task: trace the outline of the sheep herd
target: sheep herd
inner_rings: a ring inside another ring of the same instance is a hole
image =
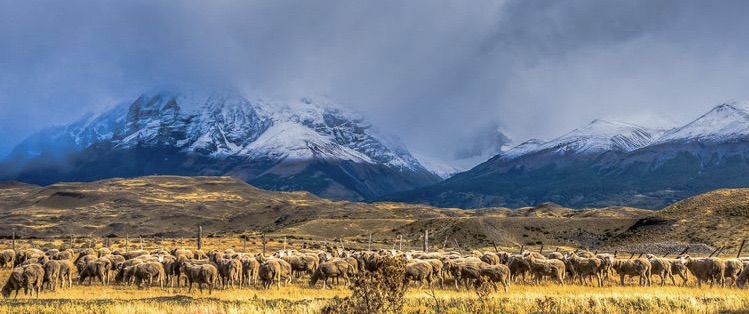
[[[405,262],[403,282],[421,287],[439,284],[441,289],[450,281],[456,290],[469,289],[481,282],[488,282],[496,292],[500,284],[506,293],[512,283],[537,283],[549,281],[560,285],[571,284],[602,286],[608,281],[625,286],[627,277],[635,278],[642,287],[651,285],[651,277],[658,276],[660,284],[688,285],[689,273],[696,278],[698,287],[703,284],[744,287],[749,277],[749,259],[700,258],[681,255],[676,258],[659,257],[649,254],[639,257],[619,258],[614,254],[596,254],[589,252],[552,252],[547,254],[525,251],[518,253],[475,251],[471,253],[382,250],[363,250],[359,251],[330,248],[323,250],[280,250],[268,255],[262,254],[239,253],[230,249],[209,251],[182,249],[165,249],[124,251],[105,249],[62,250],[52,249],[44,251],[38,249],[6,250],[0,251],[0,268],[11,270],[1,294],[7,299],[14,292],[16,298],[21,289],[38,297],[40,291],[62,289],[74,285],[92,285],[95,281],[102,285],[124,285],[147,289],[153,286],[192,289],[195,285],[201,293],[205,287],[210,295],[215,288],[228,289],[250,287],[271,288],[289,284],[293,281],[306,281],[311,287],[338,284],[350,285],[353,279],[365,277],[381,268],[385,259],[398,258]],[[677,284],[676,276],[682,280]]]

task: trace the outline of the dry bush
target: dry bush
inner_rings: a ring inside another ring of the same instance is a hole
[[[407,289],[407,283],[404,281],[405,275],[406,260],[402,257],[389,257],[384,259],[382,264],[378,271],[356,281],[352,288],[352,295],[345,298],[334,298],[332,302],[321,310],[323,314],[362,313],[371,314],[398,313],[403,312],[404,296]]]

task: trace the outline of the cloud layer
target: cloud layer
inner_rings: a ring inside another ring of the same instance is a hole
[[[30,133],[50,125],[68,123],[88,111],[99,110],[160,86],[179,84],[231,84],[242,87],[248,94],[284,98],[320,95],[336,99],[362,112],[385,131],[396,134],[415,152],[438,159],[449,159],[478,130],[497,124],[517,143],[532,137],[552,137],[600,118],[665,127],[683,123],[722,101],[749,98],[749,20],[744,17],[749,8],[747,1],[532,1],[396,1],[279,1],[130,1],[124,2],[56,1],[0,1],[0,140],[0,155]]]

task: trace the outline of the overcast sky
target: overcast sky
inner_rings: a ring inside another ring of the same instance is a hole
[[[721,102],[749,98],[749,1],[576,1],[572,0],[466,1],[342,1],[22,1],[0,0],[0,156],[29,134],[50,125],[69,123],[89,111],[100,110],[158,87],[183,82],[226,82],[240,87],[249,94],[281,98],[328,96],[358,110],[386,132],[398,135],[413,152],[438,158],[459,147],[474,130],[496,122],[515,143],[534,137],[550,138],[600,118],[653,126],[672,126],[687,122]]]

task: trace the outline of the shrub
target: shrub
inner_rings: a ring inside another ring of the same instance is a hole
[[[351,289],[352,295],[345,298],[334,298],[332,302],[322,309],[322,314],[357,313],[376,314],[395,313],[399,313],[403,312],[404,297],[408,284],[404,281],[406,261],[403,257],[385,257],[378,271],[357,280]]]

